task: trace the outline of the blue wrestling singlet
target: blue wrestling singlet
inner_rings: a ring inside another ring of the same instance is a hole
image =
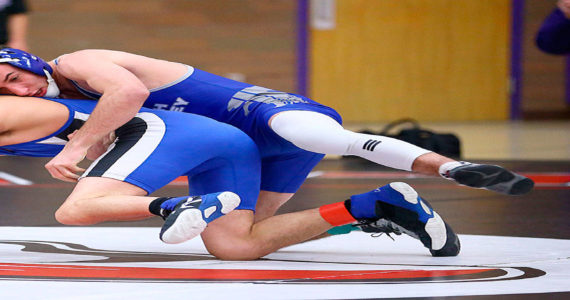
[[[188,176],[189,195],[200,195],[223,191],[233,191],[241,197],[241,202],[237,209],[254,210],[260,188],[260,159],[258,149],[250,138],[238,129],[199,115],[174,112],[152,110],[143,108],[133,119],[115,131],[117,139],[109,148],[107,152],[91,164],[82,177],[100,177],[111,178],[130,183],[143,189],[149,194],[171,182],[179,176]],[[60,152],[67,140],[67,135],[80,127],[96,105],[96,101],[82,100],[48,99],[65,105],[69,110],[69,118],[64,126],[49,136],[25,143],[0,147],[0,154],[24,156],[34,156],[51,157]]]
[[[301,95],[286,93],[232,80],[209,73],[189,66],[187,74],[178,80],[162,87],[153,89],[143,107],[164,110],[179,111],[203,115],[234,126],[248,134],[254,141],[258,147],[262,158],[262,170],[261,189],[269,191],[292,193],[296,192],[314,166],[322,159],[324,155],[303,150],[275,134],[268,124],[270,118],[278,112],[294,110],[313,111],[327,115],[341,123],[341,117],[336,111]],[[98,98],[100,95],[84,89],[75,84],[78,90],[90,98]]]

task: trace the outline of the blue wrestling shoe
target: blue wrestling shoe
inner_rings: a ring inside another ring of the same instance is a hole
[[[458,237],[451,228],[432,208],[427,201],[419,197],[417,192],[408,184],[400,182],[395,182],[363,194],[352,196],[350,200],[350,210],[352,214],[359,222],[358,226],[365,232],[374,233],[394,233],[398,235],[403,233],[420,240],[433,256],[457,256],[460,251],[460,243]]]
[[[166,219],[164,224],[161,229],[160,238],[163,242],[170,244],[175,244],[187,241],[197,236],[206,228],[208,223],[234,210],[240,203],[240,197],[236,194],[228,191],[190,197],[183,199],[177,198],[171,199],[165,203],[165,208],[172,204],[173,200],[178,201]]]
[[[440,173],[444,178],[453,180],[462,185],[477,188],[481,188],[509,195],[520,195],[528,193],[533,189],[534,183],[531,179],[507,170],[500,166],[494,165],[478,164],[474,164],[466,162],[452,162],[443,165],[440,169]]]

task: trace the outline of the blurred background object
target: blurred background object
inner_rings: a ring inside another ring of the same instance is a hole
[[[24,50],[28,50],[27,38],[28,28],[28,10],[25,0],[0,0],[0,45]]]
[[[558,0],[556,6],[553,10],[544,20],[537,34],[536,40],[538,48],[547,53],[558,55],[565,55],[570,54],[570,0]]]

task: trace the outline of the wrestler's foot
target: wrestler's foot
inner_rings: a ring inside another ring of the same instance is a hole
[[[444,164],[440,168],[440,173],[444,178],[453,180],[462,185],[477,188],[482,188],[504,194],[511,195],[521,195],[530,192],[534,186],[534,182],[530,179],[521,175],[512,172],[496,165],[476,164],[465,162],[452,162]]]
[[[459,254],[460,244],[458,237],[451,228],[431,207],[428,202],[418,196],[417,192],[408,184],[400,182],[395,182],[366,193],[352,196],[350,200],[351,214],[358,214],[364,210],[372,209],[375,215],[364,218],[356,217],[359,222],[358,226],[365,232],[382,233],[394,233],[398,235],[403,233],[420,240],[433,256],[455,256]]]
[[[170,244],[177,244],[191,239],[197,236],[206,228],[208,223],[234,210],[240,204],[240,198],[237,194],[230,192],[220,192],[198,196],[189,197],[179,201],[166,219],[164,224],[161,229],[160,238],[163,242]]]

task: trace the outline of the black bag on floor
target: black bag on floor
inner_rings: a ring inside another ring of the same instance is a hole
[[[382,135],[394,138],[416,145],[420,147],[448,157],[457,158],[461,158],[461,151],[460,140],[456,135],[449,133],[437,133],[420,127],[418,121],[411,119],[400,119],[389,124],[379,133]],[[394,134],[390,134],[391,130],[393,132],[397,127],[410,126],[411,124],[411,128],[402,129],[398,132]]]

